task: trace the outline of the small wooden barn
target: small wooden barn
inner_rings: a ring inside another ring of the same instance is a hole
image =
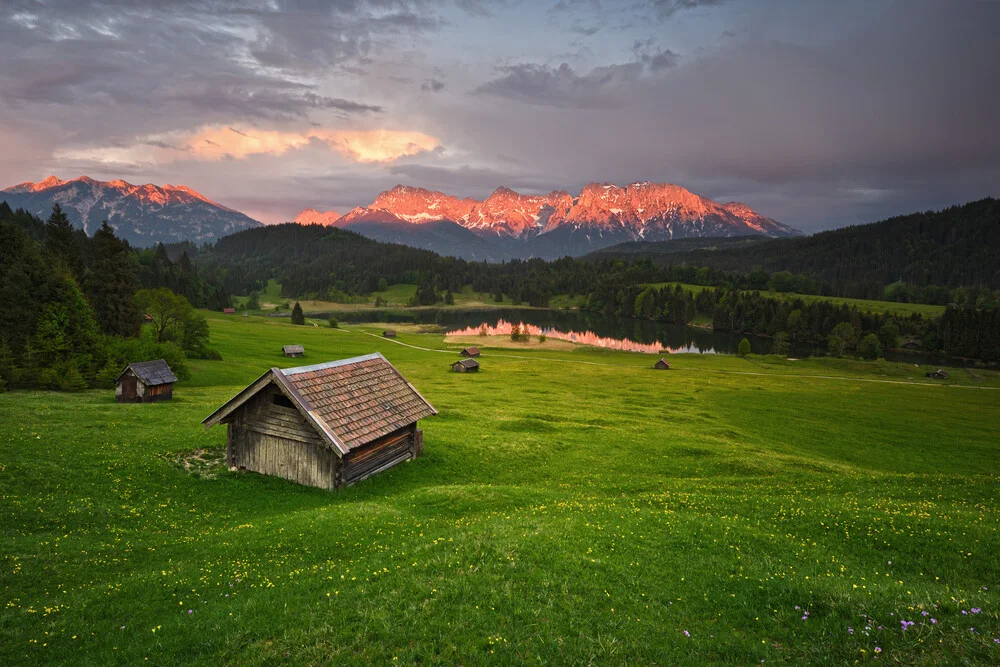
[[[476,346],[472,346],[463,349],[460,353],[462,357],[476,357],[480,356],[480,350]]]
[[[223,308],[223,313],[226,314],[235,314],[236,311],[235,308],[227,307],[228,308]]]
[[[470,358],[455,361],[451,366],[452,371],[457,372],[477,372],[480,366],[479,362]]]
[[[922,348],[920,342],[914,339],[910,339],[903,343],[901,347],[904,349],[913,350],[918,350]]]
[[[654,368],[660,370],[670,370],[670,364],[664,358],[660,358],[654,365]]]
[[[395,330],[384,330],[382,333],[383,337],[388,338],[395,338],[396,334]]]
[[[936,370],[925,373],[927,378],[936,379],[946,379],[949,377],[947,372],[941,369]]]
[[[423,453],[423,433],[417,426],[418,420],[438,413],[380,353],[308,366],[285,369],[272,368],[203,421],[206,427],[227,423],[227,462],[230,468],[278,476],[303,484],[328,489],[348,486]]]
[[[304,346],[300,344],[294,344],[292,345],[284,345],[282,349],[284,356],[289,357],[302,357],[304,353]]]
[[[116,379],[116,402],[143,403],[168,400],[172,399],[172,388],[177,379],[164,359],[151,361],[132,363],[127,366]]]

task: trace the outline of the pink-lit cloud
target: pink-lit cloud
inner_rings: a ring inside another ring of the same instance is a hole
[[[436,138],[422,132],[385,129],[361,130],[313,129],[301,132],[262,129],[248,126],[204,126],[192,132],[178,132],[146,136],[124,146],[102,146],[60,149],[56,157],[72,160],[84,160],[102,163],[139,164],[162,164],[184,160],[213,161],[228,159],[240,160],[259,155],[279,156],[315,142],[324,144],[351,161],[362,163],[385,163],[431,151],[440,145]]]

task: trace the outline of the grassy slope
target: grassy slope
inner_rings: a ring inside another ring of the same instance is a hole
[[[900,662],[1000,662],[998,493],[1000,489],[1000,391],[925,385],[913,367],[834,360],[790,361],[678,355],[670,372],[655,372],[644,355],[585,349],[517,351],[484,347],[483,372],[472,376],[445,372],[454,355],[413,349],[360,333],[209,315],[214,341],[226,360],[192,362],[194,378],[177,387],[173,403],[117,406],[107,390],[71,395],[19,392],[0,395],[0,660],[3,664],[149,662],[447,662],[509,664],[514,661],[620,663],[771,662],[840,664],[872,658]],[[261,476],[223,472],[211,479],[180,470],[165,454],[224,444],[224,430],[203,431],[199,420],[269,366],[286,364],[278,349],[291,339],[306,344],[306,363],[381,350],[442,414],[423,423],[427,455],[341,493],[328,493]],[[1000,388],[997,374],[960,372],[953,383]],[[442,348],[441,337],[400,332],[400,342]],[[900,618],[918,624],[902,632]]]

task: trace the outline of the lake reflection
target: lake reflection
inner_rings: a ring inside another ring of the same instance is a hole
[[[591,331],[562,331],[551,326],[545,327],[523,322],[517,322],[519,329],[535,337],[543,335],[549,338],[563,340],[579,344],[618,350],[655,354],[667,352],[672,353],[702,352],[714,354],[714,349],[710,348],[706,350],[699,349],[692,344],[673,348],[657,343],[638,342],[629,338],[615,338],[599,335]],[[472,326],[448,332],[448,335],[463,336],[476,336],[485,334],[489,336],[511,336],[515,323],[499,319],[495,325],[484,322],[478,326]]]

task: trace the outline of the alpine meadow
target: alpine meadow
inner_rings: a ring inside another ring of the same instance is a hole
[[[0,666],[206,665],[677,666],[1000,665],[1000,139],[999,0],[540,0],[184,0],[0,0],[0,556]]]

